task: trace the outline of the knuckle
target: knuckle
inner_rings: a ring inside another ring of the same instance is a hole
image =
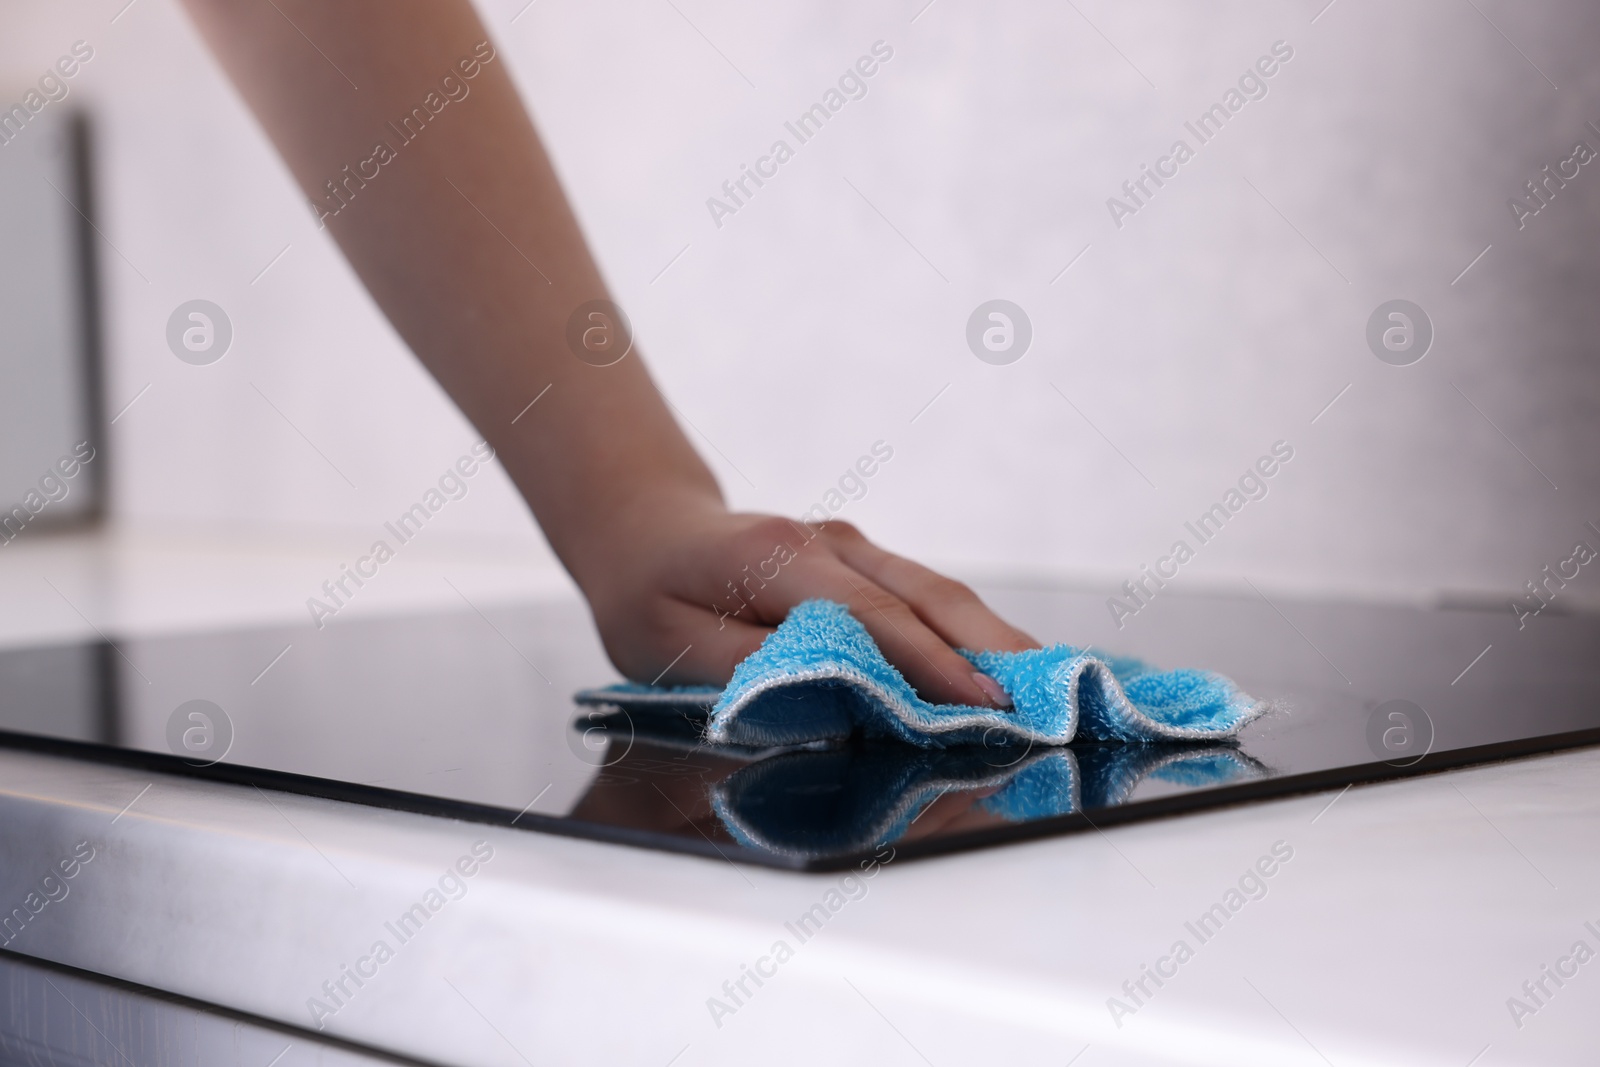
[[[893,616],[903,618],[912,614],[908,606],[892,593],[875,583],[868,582],[858,586],[858,590],[868,609],[874,612],[880,612],[887,616]]]
[[[829,519],[824,527],[826,535],[837,540],[854,542],[865,541],[865,536],[857,527],[847,521],[838,519]]]
[[[936,605],[965,607],[982,603],[976,593],[963,582],[940,575],[935,575],[930,581],[927,598]]]
[[[776,516],[763,516],[745,528],[741,538],[742,547],[749,551],[755,552],[770,553],[776,545],[793,543],[797,538],[796,525],[792,520]]]

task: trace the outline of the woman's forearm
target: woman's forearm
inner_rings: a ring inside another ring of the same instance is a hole
[[[954,648],[1020,649],[1035,642],[994,615],[967,588],[880,548],[842,522],[811,528],[771,516],[729,514],[710,473],[681,433],[637,353],[603,367],[568,348],[568,323],[583,304],[606,298],[605,287],[531,123],[468,0],[184,0],[360,277],[403,338],[495,449],[562,560],[583,590],[611,659],[630,678],[650,683],[723,683],[796,604],[817,596],[846,604],[897,668],[930,700],[1005,706],[1006,695]],[[736,584],[757,563],[782,559],[777,572]]]
[[[581,361],[566,345],[568,320],[580,305],[608,295],[543,147],[487,34],[467,0],[185,0],[191,13],[358,274],[402,337],[498,453],[564,563],[586,589],[621,540],[648,535],[653,500],[665,507],[720,503],[716,482],[678,428],[636,351],[609,367]]]

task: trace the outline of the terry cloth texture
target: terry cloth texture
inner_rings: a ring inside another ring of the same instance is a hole
[[[811,599],[794,608],[787,619],[737,669],[719,698],[711,687],[657,688],[629,684],[578,693],[579,703],[619,705],[625,709],[681,709],[711,706],[705,733],[707,742],[753,746],[795,745],[861,736],[896,739],[916,746],[1065,744],[1079,738],[1107,741],[1204,741],[1231,738],[1267,709],[1222,676],[1199,670],[1159,671],[1139,661],[1061,645],[1021,652],[961,652],[974,665],[994,678],[1013,700],[1013,710],[926,703],[885,658],[863,626],[839,603]]]

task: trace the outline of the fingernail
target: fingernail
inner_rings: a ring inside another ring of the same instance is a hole
[[[1004,710],[1010,710],[1013,705],[1009,696],[996,680],[983,672],[973,672],[972,677],[974,682],[994,706]]]

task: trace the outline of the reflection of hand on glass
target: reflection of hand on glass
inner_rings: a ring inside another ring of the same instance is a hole
[[[710,838],[722,837],[722,826],[711,810],[707,785],[736,771],[744,761],[721,756],[713,750],[654,744],[646,739],[635,739],[623,758],[600,767],[600,772],[565,817],[597,824],[666,833],[692,832]]]
[[[730,513],[710,472],[681,432],[637,354],[602,368],[568,351],[566,329],[573,312],[607,291],[530,120],[468,0],[277,0],[273,3],[186,0],[191,13],[366,286],[402,337],[494,448],[563,563],[587,597],[608,652],[622,673],[641,681],[721,684],[796,603],[814,596],[847,603],[897,668],[930,700],[983,705],[1004,702],[1003,693],[951,647],[1020,650],[1036,643],[994,615],[965,587],[877,547],[845,524],[831,521],[821,532],[782,519]],[[748,611],[729,592],[755,561],[770,559],[779,545],[793,555],[772,579],[748,588]]]
[[[903,836],[906,839],[935,836],[943,832],[954,832],[965,829],[980,829],[993,824],[994,817],[982,809],[978,803],[1000,791],[1005,783],[997,783],[980,789],[940,794],[920,811]]]

